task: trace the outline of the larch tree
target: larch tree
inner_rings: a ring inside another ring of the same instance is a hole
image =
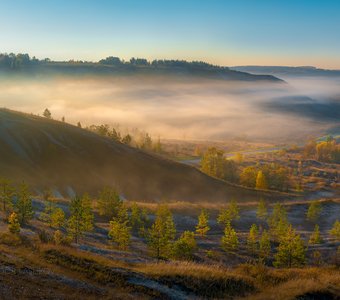
[[[268,219],[268,223],[270,230],[271,233],[274,238],[279,241],[282,235],[283,236],[287,230],[289,226],[289,222],[288,222],[286,210],[280,203],[276,203],[274,206],[273,211],[269,218]]]
[[[279,245],[277,249],[277,252],[274,257],[275,257],[274,266],[279,267],[298,267],[305,264],[305,247],[300,235],[295,232],[295,231],[290,224],[288,228],[283,237],[281,237]]]
[[[205,209],[202,209],[200,214],[198,217],[198,223],[196,226],[196,233],[200,235],[202,237],[206,236],[207,233],[210,229],[208,222],[209,222],[209,216]]]
[[[227,208],[226,209],[222,209],[219,214],[217,220],[217,222],[224,225],[233,221],[233,220],[237,220],[240,219],[239,210],[238,204],[237,203],[235,199],[232,199]]]
[[[157,210],[156,217],[155,221],[151,227],[148,231],[147,239],[148,241],[148,245],[149,249],[153,256],[159,259],[162,258],[167,258],[171,256],[172,244],[175,238],[176,231],[175,226],[173,219],[172,214],[168,208],[168,207],[164,205],[160,205]]]
[[[268,186],[267,181],[263,172],[262,171],[261,169],[257,174],[255,188],[260,190],[264,190],[268,189]]]
[[[109,231],[108,235],[112,242],[116,243],[121,250],[127,250],[128,247],[130,243],[131,236],[130,231],[131,233],[131,227],[128,226],[128,222],[125,218],[125,220],[118,218],[114,218],[110,223],[109,227]]]
[[[238,247],[239,242],[238,239],[236,231],[233,229],[230,222],[228,222],[225,227],[224,234],[221,240],[222,248],[223,250],[227,252],[231,252],[235,251]]]
[[[197,245],[194,232],[188,231],[184,231],[180,238],[175,241],[172,248],[172,257],[176,259],[183,260],[191,260],[193,257],[194,252],[197,247]]]
[[[309,242],[307,242],[311,245],[315,244],[319,244],[323,242],[322,241],[320,234],[319,225],[316,224],[314,228],[314,230],[310,237]]]
[[[57,207],[52,211],[51,218],[51,227],[60,228],[64,226],[65,224],[65,214],[63,210],[61,208]]]
[[[46,118],[51,119],[51,113],[49,109],[47,108],[46,108],[43,113],[43,116]]]
[[[314,222],[316,222],[320,216],[322,209],[321,204],[319,201],[315,200],[316,201],[312,201],[309,206],[306,215],[307,220]]]
[[[9,217],[8,220],[9,225],[8,226],[9,231],[14,234],[18,234],[20,231],[20,224],[18,219],[18,215],[14,212],[12,212]]]
[[[268,215],[268,211],[266,203],[263,199],[260,199],[259,203],[258,204],[256,214],[257,218],[263,221],[266,220],[266,219]]]
[[[216,149],[215,147],[210,147],[203,155],[201,161],[201,170],[205,173],[211,176],[213,176],[219,178],[224,178],[225,174],[225,162],[224,151]]]
[[[32,199],[31,194],[30,194],[28,185],[24,183],[22,183],[19,188],[18,195],[17,194],[18,197],[16,205],[16,210],[18,214],[20,225],[25,224],[31,219],[32,219],[34,214],[32,206]]]
[[[251,255],[255,255],[258,251],[258,236],[259,232],[258,228],[256,224],[252,224],[247,238],[247,249]]]
[[[97,205],[99,212],[100,216],[105,216],[111,219],[114,217],[116,217],[119,210],[122,204],[122,201],[116,189],[114,188],[109,187],[105,187],[100,193],[97,201]]]
[[[336,241],[340,241],[340,221],[338,220],[337,219],[333,226],[329,233],[330,233],[331,236],[335,238]]]
[[[76,196],[71,200],[70,207],[70,217],[68,220],[68,232],[70,236],[74,239],[75,243],[77,243],[84,232],[93,230],[93,220],[94,218],[91,207],[90,198],[86,194],[82,197]]]
[[[15,194],[15,190],[11,183],[11,181],[5,178],[0,178],[0,200],[2,205],[1,205],[3,212],[7,214],[8,212],[13,210],[13,198]]]
[[[264,262],[269,258],[271,251],[270,234],[265,230],[264,229],[259,240],[259,260],[262,262]]]

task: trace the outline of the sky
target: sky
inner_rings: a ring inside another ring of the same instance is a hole
[[[54,60],[82,60],[95,61],[108,56],[118,56],[125,59],[132,57],[143,57],[149,59],[175,59],[200,60],[225,66],[246,65],[268,65],[311,66],[333,69],[340,69],[340,1],[322,0],[318,1],[308,0],[187,0],[86,0],[79,1],[65,0],[0,0],[0,52],[28,53],[39,58],[49,57]]]

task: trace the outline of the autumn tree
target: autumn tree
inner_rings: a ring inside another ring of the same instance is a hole
[[[93,221],[94,217],[92,212],[90,198],[86,193],[83,197],[76,196],[71,200],[70,207],[70,217],[68,221],[68,231],[69,235],[73,238],[76,243],[78,243],[79,239],[83,234],[84,232],[93,230]]]
[[[112,241],[112,242],[116,243],[121,250],[126,250],[128,247],[130,243],[131,236],[130,232],[132,228],[128,226],[128,219],[124,217],[124,212],[122,212],[121,216],[113,219],[110,223],[110,227],[108,235]]]
[[[319,201],[315,200],[310,203],[306,215],[307,220],[311,221],[316,222],[320,215],[322,210],[321,204]]]
[[[256,184],[257,172],[258,172],[254,166],[250,166],[243,169],[240,175],[240,184],[249,187],[254,188]]]
[[[258,235],[259,233],[258,228],[256,224],[252,224],[247,238],[247,250],[253,255],[255,255],[258,251]]]
[[[54,208],[51,214],[51,227],[59,228],[64,226],[65,222],[65,214],[63,210],[63,209],[57,207],[55,208]]]
[[[279,267],[299,267],[305,263],[305,247],[301,238],[295,231],[290,224],[284,235],[281,237],[279,245],[277,249],[277,252],[274,257],[275,257],[274,266]]]
[[[198,223],[196,226],[196,232],[202,237],[206,236],[207,232],[210,230],[209,224],[208,226],[209,216],[205,209],[202,209],[200,214],[198,218]]]
[[[333,226],[329,233],[330,233],[330,235],[334,237],[336,241],[340,241],[340,221],[338,220],[337,219]]]
[[[259,203],[258,204],[256,214],[257,218],[263,221],[266,220],[266,219],[268,215],[268,211],[266,203],[263,199],[260,199]]]
[[[272,235],[276,240],[280,240],[281,236],[283,236],[288,228],[289,227],[289,223],[287,218],[287,214],[285,209],[280,203],[276,203],[275,205],[272,213],[268,219],[268,224]]]
[[[207,149],[207,150],[203,155],[201,161],[201,168],[203,172],[211,176],[212,176],[220,178],[224,178],[225,174],[224,164],[225,162],[224,151],[216,149],[215,147],[211,147]]]
[[[18,234],[20,231],[20,224],[18,219],[18,215],[14,212],[12,212],[9,217],[8,220],[9,225],[8,226],[9,231],[14,234]]]
[[[193,254],[195,250],[197,247],[197,245],[194,232],[186,231],[184,231],[180,238],[174,242],[172,249],[172,257],[176,259],[190,260],[193,258]]]
[[[162,258],[168,258],[171,254],[172,244],[174,240],[176,232],[175,226],[172,215],[170,211],[166,205],[160,205],[157,210],[156,217],[155,221],[151,227],[148,231],[148,237],[147,235],[148,245],[149,249],[153,255],[159,259]]]
[[[238,205],[235,199],[232,199],[228,205],[226,209],[222,209],[219,214],[217,220],[217,222],[224,225],[235,220],[241,219],[240,218]]]
[[[111,219],[116,216],[122,204],[122,201],[116,189],[108,187],[105,187],[100,193],[97,201],[97,205],[99,212],[100,215],[105,216]]]
[[[259,260],[263,262],[265,262],[268,258],[270,255],[271,251],[270,234],[265,230],[264,229],[259,240]]]
[[[25,224],[32,218],[34,214],[32,206],[32,199],[31,194],[30,194],[28,185],[24,183],[22,183],[19,188],[18,195],[17,194],[18,198],[16,205],[16,210],[18,214],[20,224]]]
[[[230,222],[228,222],[225,227],[224,234],[221,240],[222,248],[224,251],[228,252],[232,252],[236,250],[238,246],[239,243],[238,238],[236,232],[232,227]]]
[[[11,181],[5,178],[0,178],[0,200],[2,205],[1,205],[3,212],[7,213],[12,210],[13,210],[13,197],[15,194],[15,190],[11,183]]]
[[[265,177],[265,176],[261,170],[259,171],[258,171],[256,179],[256,183],[255,187],[256,189],[263,190],[268,189],[267,181]]]
[[[320,244],[322,241],[320,234],[319,225],[316,224],[314,228],[314,230],[310,237],[309,241],[308,243],[312,245],[315,244]]]

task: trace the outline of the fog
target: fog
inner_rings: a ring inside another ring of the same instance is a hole
[[[83,77],[15,78],[0,78],[0,106],[29,113],[41,114],[45,108],[49,108],[54,119],[60,119],[64,116],[67,122],[75,124],[79,121],[84,125],[108,123],[128,131],[136,127],[149,132],[154,136],[159,135],[163,138],[220,140],[241,137],[253,141],[299,141],[308,137],[322,134],[329,128],[339,125],[340,86],[339,80],[318,78],[285,78],[286,83],[282,84],[265,82],[231,82],[219,80],[206,80],[198,79],[191,81],[185,79],[181,81],[168,77],[147,78],[139,76],[116,77],[112,76],[98,76],[94,77]]]

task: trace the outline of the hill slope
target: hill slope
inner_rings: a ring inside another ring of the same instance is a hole
[[[1,109],[0,114],[0,176],[5,176],[12,179],[18,183],[24,180],[38,191],[48,187],[53,188],[64,195],[70,194],[71,189],[78,192],[96,192],[106,185],[117,186],[122,194],[131,199],[150,200],[218,200],[226,200],[234,197],[239,200],[259,199],[258,192],[231,185],[205,175],[195,168],[161,158],[99,136],[86,130],[64,123],[39,117]],[[271,197],[273,193],[266,196]]]

